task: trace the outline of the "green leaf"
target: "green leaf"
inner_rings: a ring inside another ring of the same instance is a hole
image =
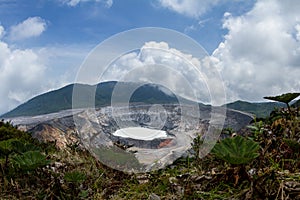
[[[288,93],[284,94],[277,96],[263,97],[266,99],[267,99],[279,102],[285,103],[287,104],[296,98],[300,95],[300,93]]]
[[[5,156],[10,154],[14,151],[14,147],[13,142],[17,141],[14,139],[7,139],[9,140],[0,141],[0,155],[5,155]]]
[[[28,151],[21,155],[16,155],[18,156],[13,157],[13,159],[15,166],[24,171],[29,171],[37,169],[37,168],[45,166],[51,162],[45,158],[47,157],[38,151]]]
[[[237,136],[232,138],[227,138],[221,141],[220,143],[216,144],[212,150],[212,152],[216,157],[225,161],[231,164],[245,164],[250,162],[259,155],[258,153],[259,147],[258,143],[255,142],[251,140],[249,140],[241,136]]]
[[[16,152],[22,154],[20,153],[24,153],[30,151],[40,151],[41,149],[37,146],[31,143],[22,142],[18,140],[17,140],[12,143],[14,147],[14,149]]]
[[[254,131],[258,131],[259,129],[257,126],[249,125],[246,127]]]
[[[64,177],[64,178],[67,182],[74,183],[80,183],[84,182],[86,178],[85,174],[82,173],[77,171],[73,171],[75,172],[67,172]]]

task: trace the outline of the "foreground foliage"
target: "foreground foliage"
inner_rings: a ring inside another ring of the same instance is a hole
[[[300,93],[285,93],[287,94],[277,95],[279,96],[264,97],[266,99],[272,100],[274,101],[281,102],[286,104],[289,111],[291,112],[291,110],[289,104],[292,100],[296,99],[300,94]]]
[[[299,108],[275,109],[268,118],[255,122],[243,131],[242,136],[232,137],[233,130],[227,130],[227,138],[218,142],[211,154],[201,159],[188,157],[179,159],[172,165],[165,169],[143,174],[128,174],[108,168],[100,163],[87,151],[77,145],[61,150],[56,149],[55,145],[51,143],[43,144],[35,140],[27,133],[18,130],[9,123],[0,121],[0,199],[300,199],[300,113]],[[197,152],[198,146],[202,144],[201,137],[196,137],[193,148]]]
[[[236,165],[249,163],[251,161],[255,158],[259,156],[258,152],[259,148],[259,144],[251,140],[245,139],[245,138],[241,136],[237,136],[232,138],[227,138],[223,140],[219,143],[215,145],[212,151],[213,154],[217,157],[231,164],[238,164]]]

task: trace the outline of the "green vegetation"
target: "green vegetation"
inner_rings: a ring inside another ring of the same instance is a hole
[[[259,147],[258,143],[240,136],[238,136],[231,138],[227,138],[223,140],[219,143],[215,145],[212,151],[212,152],[216,157],[221,159],[231,164],[246,164],[253,160],[255,158],[259,156],[258,152],[259,148]]]
[[[275,109],[268,118],[258,120],[249,126],[241,136],[231,137],[233,129],[227,129],[223,131],[228,133],[228,138],[219,141],[209,155],[201,159],[197,157],[180,158],[170,166],[164,169],[147,173],[133,174],[128,174],[115,170],[103,165],[88,152],[79,145],[70,146],[63,150],[59,150],[51,143],[40,143],[34,139],[27,133],[20,131],[9,123],[0,121],[0,199],[159,199],[289,199],[300,199],[300,109],[292,106],[289,112],[288,108]],[[98,152],[100,157],[119,156],[107,149]],[[202,142],[200,136],[194,140],[193,149],[196,155]],[[124,154],[120,162],[125,162],[128,155]],[[132,156],[128,157],[134,165],[136,161]]]
[[[38,151],[27,151],[21,155],[17,155],[13,157],[14,164],[16,169],[27,172],[29,171],[33,171],[41,167],[43,167],[49,164],[50,164],[50,160],[47,160],[45,155]]]
[[[241,111],[253,114],[254,115],[258,118],[263,118],[268,117],[271,112],[276,108],[284,107],[286,105],[283,103],[273,102],[269,102],[253,103],[242,101],[235,101],[237,102],[230,103],[226,105],[226,107],[232,109]]]
[[[64,180],[66,181],[68,186],[70,190],[69,191],[70,195],[68,195],[72,198],[73,197],[83,197],[83,198],[88,196],[88,191],[86,190],[80,191],[80,184],[82,184],[86,179],[86,177],[84,173],[76,171],[72,171],[74,172],[66,172],[64,176]]]
[[[300,93],[285,93],[287,94],[283,94],[278,96],[269,97],[265,97],[263,98],[279,102],[285,103],[289,111],[291,112],[291,110],[289,104],[289,103],[300,95]]]
[[[10,139],[2,141],[0,143],[0,155],[4,156],[5,158],[5,163],[3,168],[6,169],[8,165],[8,161],[10,154],[12,154],[14,151],[13,145],[13,141],[16,141],[13,139]]]
[[[138,162],[138,161],[134,155],[121,149],[117,147],[114,146],[110,148],[98,148],[93,150],[94,153],[96,158],[105,163],[109,163],[109,165],[114,166],[119,166],[119,170],[134,169],[138,169],[143,166]]]
[[[68,182],[76,184],[80,184],[84,182],[86,178],[85,174],[82,173],[77,171],[73,171],[75,172],[67,172],[64,177],[64,179]]]

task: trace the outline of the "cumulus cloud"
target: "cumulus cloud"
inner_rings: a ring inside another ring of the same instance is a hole
[[[257,1],[251,10],[239,16],[235,16],[228,13],[224,13],[223,24],[223,28],[228,30],[222,42],[209,58],[199,59],[175,49],[170,48],[168,43],[160,42],[148,42],[142,47],[140,52],[132,52],[120,58],[111,68],[107,73],[119,80],[123,73],[130,80],[148,81],[152,81],[166,86],[173,91],[180,95],[190,97],[194,95],[202,97],[198,99],[205,102],[209,101],[208,95],[213,91],[207,90],[207,85],[212,85],[219,80],[215,79],[214,73],[210,74],[211,65],[216,66],[223,79],[223,83],[225,87],[227,103],[239,99],[251,101],[262,101],[264,96],[276,95],[288,92],[299,92],[300,88],[300,13],[298,12],[300,8],[300,4],[290,1],[281,1]],[[199,69],[202,73],[200,75],[195,72],[195,67]],[[164,68],[161,66],[171,66],[171,68]],[[221,91],[219,87],[217,91]]]
[[[14,107],[30,97],[35,94],[37,94],[42,90],[41,86],[42,81],[45,76],[45,67],[42,62],[38,57],[36,53],[29,49],[22,50],[18,49],[11,49],[8,44],[0,40],[0,86],[1,84],[0,95],[1,100],[0,109],[0,113],[3,113]],[[0,25],[0,29],[4,29]]]
[[[53,45],[40,48],[31,48],[21,49],[14,45],[10,45],[6,40],[6,31],[4,27],[0,25],[0,97],[1,101],[0,108],[0,115],[12,109],[33,97],[44,92],[62,87],[67,84],[74,82],[74,77],[76,76],[76,72],[80,64],[84,59],[84,58],[92,48],[92,45]]]
[[[65,4],[67,4],[69,6],[74,7],[78,5],[79,3],[90,2],[94,2],[98,3],[99,2],[104,3],[107,8],[110,8],[113,4],[113,0],[65,0],[61,1]]]
[[[229,100],[243,99],[248,100],[262,100],[262,96],[281,94],[279,93],[298,91],[300,90],[300,82],[299,78],[300,70],[300,49],[299,32],[300,21],[299,4],[294,1],[276,1],[258,1],[251,11],[241,16],[233,16],[229,13],[224,14],[223,28],[227,29],[228,33],[225,35],[224,40],[214,52],[212,56],[215,63],[218,67],[224,78],[227,89],[227,95]]]
[[[49,69],[49,59],[55,60],[58,56],[54,54],[51,49],[19,49],[11,46],[0,37],[0,97],[1,101],[0,108],[0,115],[12,109],[28,100],[34,96],[51,89],[60,87],[65,84],[66,79],[62,79],[64,72],[60,72],[51,75],[51,69]],[[4,27],[0,25],[0,32],[4,33],[5,31]]]
[[[220,80],[218,75],[215,75],[207,56],[202,59],[196,58],[193,55],[184,53],[177,49],[170,47],[168,43],[162,42],[149,41],[144,44],[138,52],[132,52],[122,56],[111,65],[109,67],[103,75],[102,81],[109,80],[113,80],[129,82],[141,82],[158,84],[167,88],[177,95],[192,100],[201,101],[207,103],[219,104],[225,99],[217,98],[219,102],[216,101],[212,102],[211,95],[215,95],[222,96],[222,87],[219,87]],[[213,87],[214,91],[209,90]]]
[[[206,12],[215,5],[221,1],[219,0],[196,0],[198,1],[192,0],[158,0],[158,3],[163,7],[176,12],[180,14],[182,14],[189,17],[197,18],[199,17]]]
[[[9,37],[13,40],[19,40],[26,39],[32,37],[36,37],[40,35],[46,30],[47,24],[45,20],[39,17],[30,17],[28,18],[22,22],[16,25],[11,27],[10,33]]]

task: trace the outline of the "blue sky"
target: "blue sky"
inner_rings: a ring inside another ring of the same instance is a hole
[[[114,1],[110,8],[105,1],[83,1],[73,6],[68,5],[68,1],[58,0],[32,0],[28,1],[20,0],[0,0],[0,13],[1,25],[4,27],[10,27],[19,23],[25,20],[29,17],[39,17],[45,20],[48,28],[40,36],[26,40],[14,41],[14,43],[23,48],[56,44],[96,44],[109,37],[120,32],[135,28],[144,27],[161,27],[173,29],[187,34],[197,41],[210,53],[218,46],[226,30],[222,29],[222,19],[225,12],[230,12],[237,15],[246,12],[253,6],[253,2],[249,1],[245,1],[246,3],[230,1],[225,2],[208,9],[209,11],[197,17],[192,17],[178,13],[167,8],[161,6],[159,2],[154,0],[148,1],[142,0]]]
[[[148,27],[158,27],[171,29],[185,34],[203,46],[219,70],[223,78],[226,89],[226,97],[228,102],[240,99],[251,101],[261,101],[263,96],[279,94],[285,92],[299,91],[300,87],[299,77],[300,57],[300,2],[291,0],[285,1],[222,0],[117,0],[0,0],[0,94],[2,105],[0,105],[0,113],[6,112],[36,95],[65,85],[74,81],[77,72],[84,59],[95,46],[104,40],[118,33],[135,28]]]

